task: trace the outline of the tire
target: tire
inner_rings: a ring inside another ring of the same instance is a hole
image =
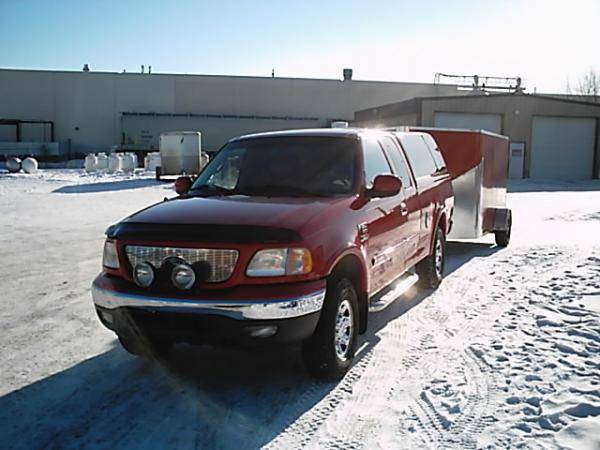
[[[434,289],[438,287],[442,281],[445,262],[445,237],[442,230],[439,226],[436,230],[434,240],[432,253],[416,265],[416,270],[419,277],[419,285],[423,288],[430,289]]]
[[[333,380],[340,380],[346,373],[352,364],[358,340],[359,315],[358,302],[358,296],[354,284],[346,277],[334,277],[328,283],[327,292],[320,318],[314,334],[302,343],[302,353],[304,364],[310,375],[318,379]]]
[[[507,220],[507,230],[499,230],[495,231],[495,241],[497,246],[501,247],[505,247],[509,245],[511,235],[512,221],[512,213],[509,209]]]
[[[154,358],[163,358],[168,354],[172,346],[171,342],[163,341],[156,341],[138,337],[128,334],[117,334],[121,346],[129,353],[133,355]]]

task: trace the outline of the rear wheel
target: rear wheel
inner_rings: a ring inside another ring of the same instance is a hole
[[[512,221],[512,212],[508,209],[507,224],[507,230],[499,230],[495,231],[495,240],[496,244],[500,247],[505,247],[509,245],[511,235]]]
[[[359,321],[358,312],[358,297],[353,283],[346,277],[332,279],[328,284],[327,293],[317,328],[312,336],[303,342],[302,353],[305,366],[310,374],[314,377],[323,379],[336,380],[343,377],[352,364],[357,343]]]
[[[172,346],[172,343],[166,341],[152,340],[131,335],[132,334],[118,334],[118,339],[123,348],[129,353],[138,356],[161,358],[166,356],[169,352]]]
[[[432,253],[427,257],[417,264],[416,269],[419,276],[419,283],[421,287],[433,289],[437,288],[442,281],[445,262],[445,238],[442,229],[438,227],[435,233]]]

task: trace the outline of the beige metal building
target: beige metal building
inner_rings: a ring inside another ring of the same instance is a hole
[[[457,95],[457,86],[412,83],[314,79],[192,75],[16,70],[0,70],[0,119],[8,119],[3,125],[0,121],[0,155],[21,145],[33,148],[37,143],[50,141],[50,122],[55,140],[66,144],[72,154],[93,151],[106,151],[118,144],[134,149],[156,148],[160,132],[182,130],[196,130],[202,132],[203,148],[210,151],[218,149],[229,138],[246,133],[269,130],[326,126],[333,120],[352,120],[356,110],[419,96]],[[44,120],[47,124],[32,124],[10,125],[17,119]]]
[[[509,166],[510,178],[564,179],[569,180],[599,178],[600,166],[600,141],[599,136],[600,104],[541,95],[516,94],[466,95],[450,97],[422,97],[357,111],[355,115],[355,125],[372,127],[419,126],[432,126],[446,128],[483,129],[508,136],[511,148]]]

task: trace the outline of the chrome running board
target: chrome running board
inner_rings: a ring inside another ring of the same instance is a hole
[[[408,272],[393,283],[390,290],[386,292],[380,297],[369,303],[369,312],[378,312],[384,310],[402,295],[408,291],[412,286],[416,284],[419,279],[418,275],[414,273]]]

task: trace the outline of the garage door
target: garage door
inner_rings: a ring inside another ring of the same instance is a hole
[[[592,178],[596,127],[596,119],[584,118],[550,117],[534,117],[532,128],[532,151],[531,155],[530,178],[575,180]]]
[[[447,128],[472,129],[478,130],[480,129],[489,131],[500,134],[502,129],[502,119],[501,115],[493,114],[473,114],[463,113],[437,112],[434,115],[434,127]]]

